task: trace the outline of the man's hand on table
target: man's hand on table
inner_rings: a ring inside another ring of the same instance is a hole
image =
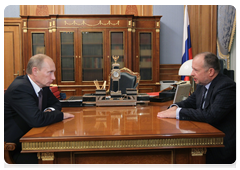
[[[176,112],[177,106],[174,106],[166,110],[159,112],[158,113],[157,117],[160,118],[176,118]]]
[[[75,116],[69,113],[63,113],[63,119],[73,118]]]

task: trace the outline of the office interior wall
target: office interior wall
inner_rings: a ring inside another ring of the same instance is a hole
[[[4,12],[4,17],[9,17],[7,18],[12,17],[20,17],[20,5],[9,5],[5,7]]]
[[[184,6],[182,5],[154,5],[153,8],[153,15],[162,15],[161,21],[160,27],[161,25],[160,32],[160,64],[181,64],[182,49],[183,35],[183,24],[184,10]]]

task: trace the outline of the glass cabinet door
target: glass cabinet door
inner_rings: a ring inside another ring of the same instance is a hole
[[[139,48],[140,51],[139,52],[140,56],[139,61],[140,61],[139,65],[141,80],[152,80],[152,35],[151,33],[147,33],[143,32],[145,33],[140,33],[139,36],[140,39],[139,40],[140,45]]]
[[[36,54],[45,54],[45,34],[43,33],[32,33],[32,56]]]
[[[91,81],[96,80],[100,81],[103,80],[103,33],[101,32],[82,32],[82,81]]]
[[[60,44],[61,48],[60,52],[61,58],[61,81],[75,81],[75,68],[74,51],[74,32],[61,32],[60,35]]]
[[[117,63],[121,64],[120,65],[120,68],[123,68],[124,66],[124,49],[123,32],[112,32],[110,33],[111,39],[111,64],[110,68],[111,68],[113,63],[114,63],[114,61],[112,57],[113,56],[119,56],[119,60],[118,58]]]

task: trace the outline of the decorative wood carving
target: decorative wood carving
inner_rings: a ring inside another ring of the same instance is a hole
[[[37,16],[47,16],[53,14],[64,14],[64,5],[20,5],[20,15]]]
[[[181,148],[186,148],[187,146],[192,147],[223,145],[223,138],[221,137],[210,137],[208,138],[180,138],[162,139],[128,140],[109,140],[103,141],[99,140],[93,141],[73,141],[51,142],[23,142],[22,145],[22,151],[27,152],[25,151],[30,151],[34,150],[37,151],[46,151],[51,150],[49,151],[66,150],[70,151],[83,150],[92,149],[92,150],[96,149],[97,151],[100,147],[102,149],[106,148],[111,149],[134,148],[154,148],[152,147],[161,148],[165,148],[167,147],[172,148],[176,147]],[[192,155],[197,156],[202,155],[200,154],[206,153],[205,148],[200,148],[195,149],[192,149]],[[50,155],[43,155],[48,157],[51,156],[54,160],[54,155],[52,154]]]
[[[37,5],[36,14],[38,16],[45,16],[49,15],[49,13],[48,6],[46,5]]]
[[[123,15],[126,14],[134,14],[136,16],[153,16],[153,6],[151,5],[111,5],[111,13],[112,15],[119,14]]]
[[[127,5],[126,9],[125,14],[135,14],[133,15],[138,16],[138,12],[137,7],[136,5]]]

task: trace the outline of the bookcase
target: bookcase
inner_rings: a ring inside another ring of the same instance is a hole
[[[126,67],[135,72],[139,72],[141,77],[139,85],[139,92],[150,92],[160,90],[159,78],[160,38],[160,22],[161,16],[156,16],[142,17],[131,15],[51,15],[47,16],[21,16],[22,19],[24,68],[26,67],[28,61],[31,56],[39,53],[43,53],[53,58],[56,65],[56,80],[53,82],[58,85],[60,91],[65,93],[69,96],[76,95],[82,95],[86,93],[95,93],[94,80],[98,80],[100,85],[106,80],[107,82],[113,61],[112,56],[119,56],[118,62],[121,68]]]

